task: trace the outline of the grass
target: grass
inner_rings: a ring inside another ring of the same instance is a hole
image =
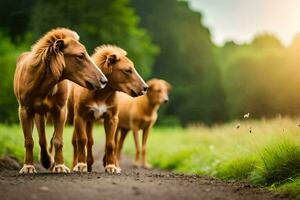
[[[22,163],[24,159],[24,143],[23,134],[20,125],[5,126],[7,125],[0,125],[0,155],[14,155]],[[73,151],[71,141],[73,131],[73,127],[66,127],[64,130],[64,150],[63,148],[64,153],[65,163],[70,167],[71,167]],[[104,131],[102,126],[95,126],[94,133],[95,145],[105,142],[102,140]],[[33,133],[34,141],[34,157],[35,161],[38,161],[39,157],[38,135],[35,129]],[[48,145],[53,132],[53,126],[47,126],[46,130],[48,142]]]
[[[254,184],[264,186],[278,193],[287,193],[296,198],[300,198],[300,189],[299,185],[300,173],[300,127],[297,126],[300,120],[284,118],[278,118],[270,120],[236,122],[209,128],[204,126],[195,126],[184,129],[176,127],[160,128],[154,128],[148,142],[148,159],[154,166],[174,170],[178,172],[191,173],[213,176],[220,179],[246,180]],[[130,154],[134,154],[134,146],[131,133],[130,138],[126,140],[125,147],[125,151]],[[236,123],[240,123],[240,128],[236,128]]]
[[[295,179],[291,179],[290,182],[281,185],[276,188],[273,188],[273,190],[279,193],[286,194],[291,196],[294,197],[294,198],[299,200],[300,198],[299,190],[300,186],[300,179],[299,177]]]
[[[195,126],[183,129],[179,127],[154,128],[148,142],[148,159],[154,166],[179,172],[207,175],[226,180],[230,179],[248,181],[254,184],[264,186],[275,192],[284,194],[288,194],[297,199],[300,199],[300,127],[297,125],[300,120],[284,118],[276,118],[278,119],[254,121],[235,122],[212,127],[199,126]],[[24,152],[22,131],[18,125],[8,126],[0,125],[0,155],[8,154],[15,155],[21,162],[23,159]],[[66,164],[70,166],[72,159],[72,149],[71,140],[73,127],[66,127],[64,137],[64,152]],[[131,133],[125,143],[125,152],[133,155],[135,150]],[[103,127],[99,126],[94,131],[95,141],[99,143],[103,143]],[[34,138],[35,142],[34,155],[36,160],[38,160],[39,149],[36,130],[34,132]],[[52,134],[52,127],[47,127],[48,139]],[[240,128],[236,128],[236,123],[240,123]],[[249,130],[251,127],[251,134]]]

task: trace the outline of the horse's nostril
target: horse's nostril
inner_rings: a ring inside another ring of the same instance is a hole
[[[148,86],[144,86],[143,89],[144,92],[147,92],[148,88]]]
[[[105,77],[101,77],[100,80],[101,84],[105,85],[105,83],[106,85],[108,81],[107,80]]]

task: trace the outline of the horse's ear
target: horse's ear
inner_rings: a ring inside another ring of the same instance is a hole
[[[103,70],[103,71],[105,74],[109,74],[112,73],[112,65],[116,64],[118,60],[117,55],[115,54],[111,54],[106,56],[105,64]]]
[[[65,47],[64,40],[63,39],[60,39],[56,40],[54,44],[54,48],[56,52],[63,51],[64,47]]]
[[[56,79],[60,79],[61,76],[64,68],[65,66],[65,62],[63,52],[62,52],[64,48],[64,42],[62,39],[58,39],[60,40],[55,41],[53,48],[54,50],[52,54],[50,56],[50,68],[52,73],[55,78]]]
[[[106,61],[107,65],[109,66],[114,64],[118,61],[117,56],[116,54],[111,54],[107,56]]]
[[[155,83],[157,80],[158,79],[151,79],[151,80],[147,82],[148,88],[148,90],[153,90]]]

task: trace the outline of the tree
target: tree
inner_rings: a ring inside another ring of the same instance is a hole
[[[276,36],[272,34],[265,33],[263,34],[257,35],[253,40],[251,45],[257,48],[265,48],[282,49],[283,47],[283,46],[281,42]]]
[[[222,48],[221,52],[223,63],[221,64],[222,74],[222,78],[226,96],[226,105],[230,119],[240,118],[245,113],[250,112],[252,116],[256,118],[267,117],[272,117],[280,115],[296,116],[300,114],[299,110],[300,104],[300,95],[298,91],[300,90],[300,82],[299,78],[300,70],[300,63],[299,56],[300,43],[297,44],[297,39],[287,48],[283,47],[279,39],[269,34],[257,35],[249,45],[226,45]]]
[[[184,1],[168,0],[154,0],[148,1],[144,0],[132,0],[132,4],[141,18],[141,25],[148,30],[154,41],[160,48],[160,53],[154,65],[153,72],[153,76],[162,78],[170,81],[174,89],[171,95],[171,100],[165,114],[178,116],[182,124],[186,125],[190,123],[199,122],[212,123],[226,119],[226,112],[224,109],[224,96],[220,82],[220,73],[215,60],[215,53],[216,48],[210,40],[210,32],[201,22],[202,18],[201,14],[193,11],[188,7],[188,3]]]
[[[38,0],[33,10],[33,13],[31,17],[31,25],[35,38],[39,38],[42,34],[55,27],[68,27],[78,32],[81,38],[81,40],[86,46],[89,52],[92,53],[95,47],[105,43],[115,44],[123,48],[128,52],[128,56],[134,61],[137,68],[145,78],[151,75],[151,69],[155,56],[158,52],[158,48],[152,44],[149,36],[145,30],[138,27],[139,19],[135,14],[133,9],[128,6],[127,0],[79,0],[75,2],[71,0],[62,1],[58,0],[49,1],[45,0]]]
[[[25,34],[28,30],[29,19],[31,14],[32,7],[35,1],[33,0],[11,0],[7,1],[0,1],[0,26],[2,31],[4,30],[9,34],[13,41],[17,40],[18,39]]]

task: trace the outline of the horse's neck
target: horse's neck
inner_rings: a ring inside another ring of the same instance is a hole
[[[28,86],[28,90],[31,94],[33,92],[35,93],[40,95],[38,96],[44,97],[48,94],[57,83],[58,81],[54,79],[54,78],[45,64],[41,64],[38,66],[29,66],[29,72],[32,78],[29,83]]]
[[[95,95],[97,100],[101,100],[101,101],[105,102],[110,99],[114,96],[115,96],[116,92],[116,90],[111,87],[108,84],[104,89],[96,90],[94,92]]]

